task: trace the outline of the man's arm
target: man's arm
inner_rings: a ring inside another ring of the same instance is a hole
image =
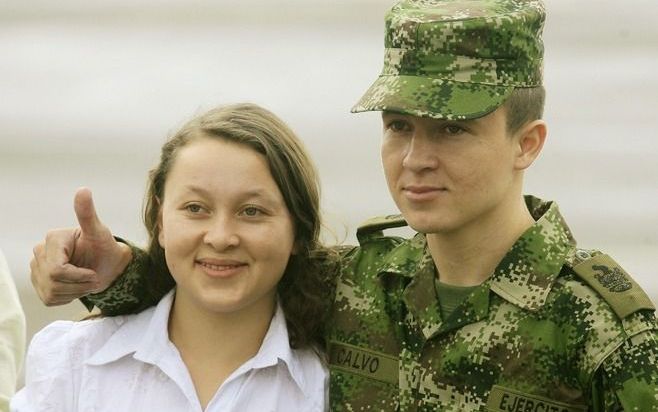
[[[173,280],[164,268],[154,268],[147,254],[140,249],[114,238],[109,228],[102,224],[96,213],[90,190],[82,188],[76,192],[74,204],[75,212],[80,226],[76,228],[52,230],[48,232],[45,241],[34,247],[34,257],[31,262],[31,276],[32,282],[41,300],[48,306],[59,305],[84,297],[83,302],[89,309],[94,305],[99,307],[103,313],[108,315],[133,313],[156,303],[173,285]]]
[[[94,306],[98,307],[104,315],[110,316],[136,313],[156,304],[175,284],[173,279],[164,268],[157,268],[145,251],[133,245],[129,245],[132,252],[132,259],[121,275],[106,289],[100,292],[90,294],[80,298],[83,304],[90,310]]]
[[[658,330],[652,329],[638,334],[629,338],[609,356],[605,359],[598,371],[593,383],[593,393],[594,403],[599,407],[593,411],[658,411]]]

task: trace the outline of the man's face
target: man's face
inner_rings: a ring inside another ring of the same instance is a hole
[[[507,134],[505,110],[500,108],[487,116],[467,121],[447,121],[386,112],[382,114],[384,134],[381,151],[383,165],[390,192],[399,209],[411,227],[422,233],[450,233],[470,227],[476,228],[487,220],[499,219],[511,202],[518,201],[521,189],[521,177],[515,165],[515,159],[519,152],[518,139]]]

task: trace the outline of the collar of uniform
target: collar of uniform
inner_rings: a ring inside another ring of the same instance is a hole
[[[489,309],[489,288],[485,285],[475,289],[452,313],[447,319],[443,317],[435,289],[436,272],[434,263],[428,249],[424,248],[419,259],[415,260],[415,265],[404,275],[411,277],[403,292],[402,296],[405,305],[413,315],[413,318],[425,341],[435,336],[458,328],[464,325],[476,322],[486,317]]]
[[[496,268],[490,280],[490,289],[504,299],[520,307],[530,310],[538,310],[544,303],[555,281],[561,270],[567,255],[575,246],[575,241],[555,202],[546,202],[531,196],[526,196],[525,200],[528,208],[536,222],[518,239]]]
[[[406,277],[412,277],[418,272],[419,266],[425,266],[429,265],[434,269],[434,264],[430,254],[427,250],[427,242],[424,234],[418,233],[412,239],[403,242],[386,254],[382,265],[379,270],[379,274],[387,273],[400,275]]]
[[[567,255],[575,246],[575,241],[555,202],[548,202],[532,196],[525,196],[526,205],[536,222],[518,239],[496,268],[492,276],[486,283],[490,283],[490,289],[501,297],[518,306],[531,310],[537,310],[544,304],[550,290],[561,269]],[[378,274],[388,273],[411,278],[423,272],[422,268],[431,267],[434,271],[434,264],[428,250],[425,235],[419,233],[414,238],[402,243],[387,254]]]
[[[396,283],[401,282],[403,291],[401,296],[405,306],[414,314],[413,318],[420,332],[425,339],[429,339],[441,330],[443,324],[441,316],[439,304],[437,300],[433,282],[436,275],[434,262],[429,252],[424,234],[418,234],[413,238],[402,243],[387,254],[379,271],[380,278],[385,286],[389,283],[390,278],[384,274],[392,275],[397,279]]]

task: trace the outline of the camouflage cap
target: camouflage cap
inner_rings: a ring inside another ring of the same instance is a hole
[[[516,87],[538,87],[542,82],[543,50],[542,33],[545,16],[542,0],[403,0],[394,5],[386,15],[386,27],[384,67],[380,76],[353,108],[351,112],[376,111],[384,110],[440,119],[469,119],[484,116],[502,104]]]

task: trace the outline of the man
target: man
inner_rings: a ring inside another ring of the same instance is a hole
[[[652,303],[632,279],[605,253],[579,249],[555,204],[522,195],[523,174],[541,152],[547,131],[541,116],[543,108],[542,70],[544,9],[540,1],[504,0],[417,1],[398,2],[387,15],[384,70],[353,111],[382,110],[383,127],[382,162],[390,192],[403,217],[391,216],[370,221],[358,229],[359,247],[342,249],[341,272],[332,288],[333,309],[327,328],[328,353],[331,372],[331,411],[435,411],[569,411],[658,410],[658,336]],[[70,231],[53,235],[48,248],[36,247],[33,265],[35,284],[46,301],[69,300],[89,291],[101,277],[106,284],[117,278],[117,268],[104,274],[57,268],[68,262],[78,263],[78,255],[61,251],[77,244]],[[110,314],[138,310],[155,302],[146,289],[149,262],[138,249],[131,250],[135,257],[125,272],[106,292],[84,298]],[[420,233],[408,240],[384,236],[383,229],[407,224]],[[130,255],[125,246],[109,241],[118,252],[99,255],[119,261]],[[81,231],[110,238],[107,229],[93,231],[99,220],[91,218]],[[79,280],[75,293],[52,279]]]
[[[25,318],[14,283],[10,274],[8,266],[4,256],[0,250],[0,412],[9,412],[9,400],[16,388],[17,377],[22,363],[25,346]]]

